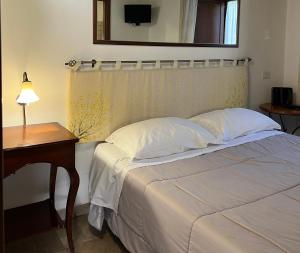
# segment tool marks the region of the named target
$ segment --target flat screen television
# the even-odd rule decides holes
[[[125,17],[125,23],[130,23],[134,24],[139,25],[142,23],[151,23],[151,5],[144,4],[138,5],[132,4],[128,4],[130,5],[124,5]]]

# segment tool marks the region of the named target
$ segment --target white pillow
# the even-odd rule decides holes
[[[210,143],[215,143],[215,138],[207,130],[187,119],[168,117],[170,118],[159,118],[147,120],[129,125],[117,130],[105,140],[109,143],[112,143],[125,152],[126,152],[131,159],[146,159],[160,157],[178,153],[193,149],[205,148]]]
[[[268,117],[262,114],[251,110],[240,108],[231,109],[219,110],[199,115],[190,119],[196,123],[205,128],[213,134],[219,142],[226,142],[238,137],[261,131],[268,130],[281,129],[280,125]]]

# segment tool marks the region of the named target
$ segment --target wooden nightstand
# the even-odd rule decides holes
[[[71,252],[75,252],[72,237],[72,219],[75,200],[79,185],[79,176],[75,167],[75,143],[79,141],[75,136],[66,129],[57,123],[49,123],[47,124],[40,124],[34,125],[3,128],[4,175],[4,178],[14,173],[18,170],[28,164],[39,163],[47,163],[51,164],[50,181],[50,197],[48,200],[22,207],[12,209],[5,211],[5,226],[6,240],[18,239],[31,234],[42,232],[51,228],[64,225],[56,211],[54,198],[56,181],[57,170],[57,166],[65,168],[69,175],[70,179],[70,185],[66,209],[66,215],[65,224],[69,247]]]
[[[285,124],[283,116],[295,116],[300,117],[300,108],[296,107],[285,107],[281,106],[273,105],[270,103],[267,103],[260,105],[260,109],[265,112],[268,113],[269,117],[272,118],[272,114],[279,115],[281,123],[282,129],[285,132],[289,131],[285,125]],[[300,127],[300,126],[297,126],[292,132],[292,134],[295,134]]]

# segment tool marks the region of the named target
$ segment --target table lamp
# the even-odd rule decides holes
[[[39,98],[34,91],[33,88],[32,82],[28,80],[27,74],[28,73],[24,72],[23,77],[23,81],[21,87],[21,91],[19,95],[16,100],[17,103],[23,107],[23,126],[26,127],[26,105],[35,102],[39,100]]]

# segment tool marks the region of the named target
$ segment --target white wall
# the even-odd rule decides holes
[[[294,87],[294,91],[298,93],[297,98],[297,102],[300,103],[300,31],[299,27],[300,21],[300,0],[288,0],[287,16],[286,27],[286,35],[285,58],[285,65],[284,82],[286,86]]]
[[[287,9],[286,28],[285,58],[284,73],[284,85],[290,87],[294,89],[296,103],[300,104],[300,32],[299,28],[300,20],[300,0],[287,0],[288,5]],[[299,117],[288,117],[286,119],[289,130],[292,131],[295,127],[300,125],[300,121]]]
[[[65,125],[66,121],[66,74],[64,62],[73,59],[93,59],[110,60],[119,59],[123,60],[146,59],[172,59],[177,58],[184,59],[252,57],[254,61],[250,68],[250,106],[256,108],[260,103],[270,100],[270,87],[274,84],[283,83],[283,70],[286,0],[242,0],[240,45],[239,49],[213,48],[180,48],[92,45],[92,1],[72,0],[2,0],[3,36],[3,113],[5,126],[18,125],[22,123],[21,108],[14,102],[19,91],[23,71],[28,71],[30,79],[34,82],[35,88],[41,100],[28,108],[28,117],[29,123],[37,123],[55,121]],[[49,172],[45,166],[38,165],[22,171],[5,180],[5,202],[7,208],[20,205],[45,198],[47,194]],[[88,202],[87,191],[87,182],[89,170],[89,163],[92,152],[91,148],[87,146],[79,146],[77,152],[77,166],[81,179],[81,184],[77,204]],[[62,209],[66,194],[66,190],[68,181],[66,175],[60,175],[58,181],[58,207]],[[272,80],[262,80],[261,75],[263,71],[270,71],[272,75]]]
[[[120,0],[112,0],[111,3],[111,39],[113,40],[128,41],[148,41],[149,37],[149,24],[145,24],[143,23],[138,26],[134,24],[125,23],[124,18],[124,5],[127,4],[134,4],[138,3],[143,4],[149,4],[149,0],[138,1],[134,0],[126,0],[128,1]]]
[[[156,42],[179,42],[180,38],[180,16],[181,4],[180,0],[151,0],[153,15],[152,13],[153,18],[151,26],[149,28],[149,41]]]
[[[179,33],[180,11],[180,0],[133,0],[111,0],[111,36],[112,40],[134,41],[157,42],[179,42]],[[131,24],[125,23],[124,18],[124,5],[127,4],[152,4],[152,20],[151,24],[146,23],[142,23],[138,26]]]

